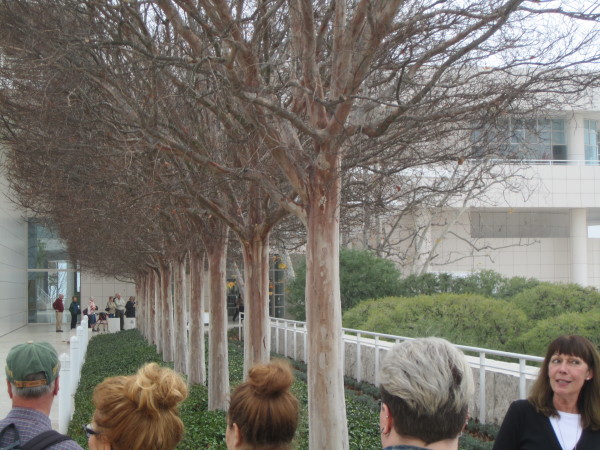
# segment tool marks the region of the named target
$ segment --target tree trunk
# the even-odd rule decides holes
[[[190,254],[190,282],[191,286],[190,305],[190,339],[188,347],[189,352],[188,361],[188,381],[192,384],[206,384],[205,346],[204,333],[204,322],[203,318],[204,310],[204,300],[203,296],[204,276],[205,254],[201,255],[193,250]]]
[[[210,296],[209,306],[210,310],[209,335],[209,364],[208,387],[208,410],[228,410],[229,387],[227,324],[226,285],[226,263],[228,227],[211,218],[212,228],[216,231],[205,239],[208,257]]]
[[[146,286],[147,278],[145,274],[143,276],[138,274],[134,279],[135,285],[135,296],[137,304],[139,306],[143,303],[143,299],[146,293]],[[144,322],[145,314],[144,307],[136,307],[136,326],[138,330],[145,340],[149,342],[149,337],[147,333],[147,328]],[[100,308],[102,305],[96,305]]]
[[[269,289],[269,232],[265,235],[253,237],[249,242],[242,242],[244,265],[245,293],[244,298],[245,311],[244,322],[244,378],[248,371],[255,363],[268,363],[270,359],[270,350],[269,301],[268,293]]]
[[[171,268],[168,262],[161,261],[160,265],[161,285],[162,326],[162,341],[163,361],[173,361],[174,347],[173,318],[173,306],[171,298]]]
[[[339,282],[339,215],[340,181],[335,171],[335,162],[330,172],[317,171],[310,192],[307,222],[307,253],[306,298],[308,374],[309,443],[310,449],[348,449],[348,439],[344,393],[340,287]]]
[[[156,318],[156,303],[155,299],[156,297],[155,284],[156,273],[153,269],[149,269],[146,275],[146,297],[144,301],[143,308],[146,312],[145,320],[149,342],[150,342],[155,346],[157,342],[155,322]]]
[[[152,284],[153,294],[152,300],[154,304],[153,308],[154,312],[152,319],[153,321],[152,325],[154,330],[156,349],[159,354],[162,352],[163,344],[162,337],[163,317],[161,305],[161,288],[160,271],[156,270],[153,270],[153,280]]]
[[[173,300],[174,308],[174,330],[176,330],[177,336],[175,340],[174,365],[175,370],[181,373],[187,373],[188,335],[187,325],[188,317],[186,305],[187,301],[186,296],[186,282],[185,255],[174,260],[174,296]]]

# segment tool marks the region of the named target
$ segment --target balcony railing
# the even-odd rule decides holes
[[[476,415],[481,423],[488,421],[488,398],[491,394],[487,391],[497,392],[497,387],[493,383],[507,387],[507,394],[494,399],[492,420],[497,422],[501,420],[510,402],[526,397],[528,384],[534,380],[538,372],[538,365],[543,361],[541,357],[463,345],[455,345],[464,352],[470,365],[478,374],[475,378],[477,389],[475,404]],[[347,328],[342,328],[345,360],[345,375],[360,381],[365,381],[379,386],[379,369],[383,356],[392,345],[412,338]],[[271,339],[272,351],[290,358],[307,362],[307,331],[305,322],[275,318],[271,318]],[[239,324],[239,336],[242,340],[243,314],[240,314]]]

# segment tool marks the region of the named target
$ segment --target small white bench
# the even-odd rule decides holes
[[[120,319],[118,318],[108,318],[108,330],[111,334],[112,333],[120,331]]]

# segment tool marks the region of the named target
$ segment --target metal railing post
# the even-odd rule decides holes
[[[481,424],[485,424],[486,414],[485,415],[486,401],[486,392],[485,359],[485,353],[480,351],[479,384],[480,382],[479,391],[479,419]]]
[[[356,339],[356,372],[355,376],[358,383],[362,381],[362,372],[361,351],[361,334],[357,332]]]
[[[525,399],[526,397],[526,373],[525,371],[526,367],[526,363],[524,359],[520,357],[519,362],[519,398],[521,399]]]
[[[295,321],[293,324],[293,357],[296,361],[297,357],[297,325]]]
[[[276,352],[280,354],[281,354],[279,342],[280,342],[280,337],[279,339],[280,331],[280,321],[276,319],[275,322],[275,333],[276,331],[275,342]]]
[[[375,386],[379,386],[380,383],[379,380],[379,336],[375,336],[374,358],[375,366]]]
[[[288,329],[287,324],[288,326],[288,322],[287,319],[284,323],[284,353],[282,353],[286,356],[288,356]]]

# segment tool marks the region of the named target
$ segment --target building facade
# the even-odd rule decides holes
[[[135,294],[135,285],[127,280],[118,280],[99,277],[80,271],[68,258],[64,243],[41,224],[33,220],[27,220],[25,213],[11,201],[7,195],[9,187],[4,175],[0,171],[0,249],[0,337],[29,324],[49,324],[54,322],[55,318],[51,304],[61,292],[65,297],[65,307],[69,306],[72,295],[76,295],[82,299],[84,308],[90,296],[95,296],[99,307],[103,307],[109,295],[120,292],[124,298]],[[64,314],[63,319],[66,325],[70,320],[69,314]]]
[[[512,190],[500,183],[490,187],[483,198],[455,199],[444,207],[436,210],[422,208],[417,212],[404,218],[404,232],[411,227],[418,230],[416,239],[396,239],[402,248],[388,253],[388,257],[395,259],[404,274],[426,272],[448,272],[460,275],[483,270],[493,270],[505,276],[533,277],[543,281],[576,283],[600,288],[600,215],[600,106],[597,99],[590,97],[586,106],[560,113],[553,113],[551,118],[511,124],[510,133],[504,136],[509,155],[526,155],[507,160],[498,166],[499,171],[509,166],[514,173]],[[522,184],[520,189],[514,189],[517,176]],[[394,232],[386,228],[387,217],[382,226],[384,233]]]

